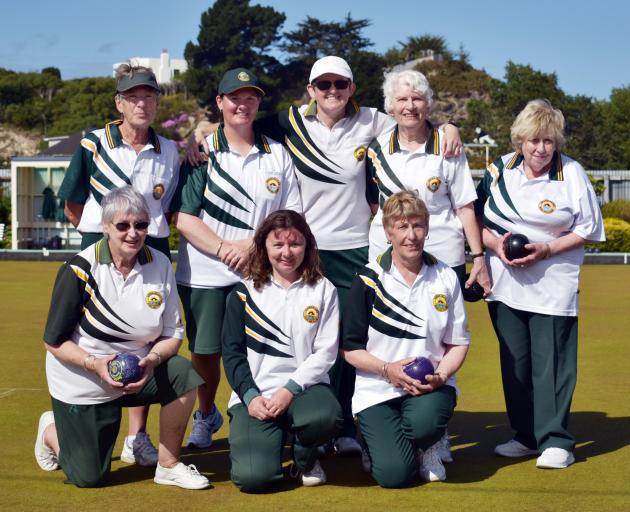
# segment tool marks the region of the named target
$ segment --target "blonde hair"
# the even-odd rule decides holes
[[[536,99],[528,102],[524,109],[519,113],[511,127],[511,141],[513,146],[516,151],[521,151],[521,146],[526,141],[541,136],[545,136],[551,138],[555,142],[556,149],[559,149],[565,144],[564,133],[565,120],[562,112],[558,109],[554,109],[550,102],[544,99]]]
[[[427,228],[429,221],[429,212],[424,202],[419,197],[417,191],[405,190],[396,193],[389,197],[385,202],[383,206],[383,224],[385,228],[390,228],[397,220],[405,218],[407,219],[415,217],[419,217]]]

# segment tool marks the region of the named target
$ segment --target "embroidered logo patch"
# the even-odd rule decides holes
[[[436,310],[440,312],[444,312],[448,310],[448,305],[447,298],[445,295],[441,294],[436,294],[433,299],[433,304]]]
[[[320,313],[317,307],[313,306],[309,306],[304,310],[303,314],[304,318],[308,323],[313,324],[317,322],[319,318],[320,314]]]
[[[268,178],[265,183],[267,189],[270,193],[277,194],[280,188],[280,181],[278,178],[272,177],[273,178]]]
[[[250,79],[249,75],[246,72],[242,71],[237,76],[238,80],[245,82],[249,81]]]
[[[556,206],[554,202],[546,199],[541,201],[538,205],[540,211],[546,214],[548,214],[552,213],[556,210]]]
[[[163,296],[159,292],[155,291],[150,291],[152,292],[147,293],[145,300],[146,304],[152,309],[158,309],[162,305],[163,301]]]
[[[365,159],[366,153],[366,148],[363,146],[358,146],[354,151],[354,156],[357,160],[358,161],[362,161]]]
[[[432,176],[427,180],[426,185],[428,190],[432,192],[436,192],[439,188],[441,184],[441,182],[440,178],[436,176]]]

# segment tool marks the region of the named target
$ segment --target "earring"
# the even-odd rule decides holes
[[[391,245],[392,244],[391,240],[388,239],[387,242],[388,245]]]

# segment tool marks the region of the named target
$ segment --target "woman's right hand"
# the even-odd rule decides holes
[[[393,385],[402,389],[409,394],[416,396],[426,392],[424,389],[419,388],[421,385],[420,381],[412,378],[403,372],[403,367],[415,360],[415,357],[409,357],[393,362],[387,364],[385,376]]]
[[[273,419],[273,415],[270,411],[268,407],[268,399],[260,395],[250,400],[248,407],[248,412],[250,416],[255,418],[261,421],[265,421]]]
[[[513,233],[508,232],[503,235],[499,237],[495,237],[490,247],[501,260],[505,264],[510,267],[517,266],[513,262],[506,257],[504,250],[504,245],[505,239],[509,237]]]
[[[108,367],[108,363],[116,357],[116,354],[111,354],[111,355],[100,357],[96,357],[94,360],[94,372],[98,375],[101,380],[109,385],[113,388],[119,390],[124,387],[122,383],[114,381],[109,374]]]

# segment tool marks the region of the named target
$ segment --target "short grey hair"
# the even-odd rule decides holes
[[[392,105],[394,100],[394,96],[398,87],[406,85],[410,87],[415,92],[424,97],[430,107],[432,103],[433,92],[425,75],[415,70],[405,70],[401,71],[393,71],[385,74],[385,79],[382,87],[384,96],[384,108],[386,113],[391,113]]]
[[[149,207],[144,197],[131,186],[128,185],[114,190],[104,197],[101,202],[102,212],[102,223],[105,224],[111,223],[117,214],[130,215],[147,221],[151,221],[150,211]]]

